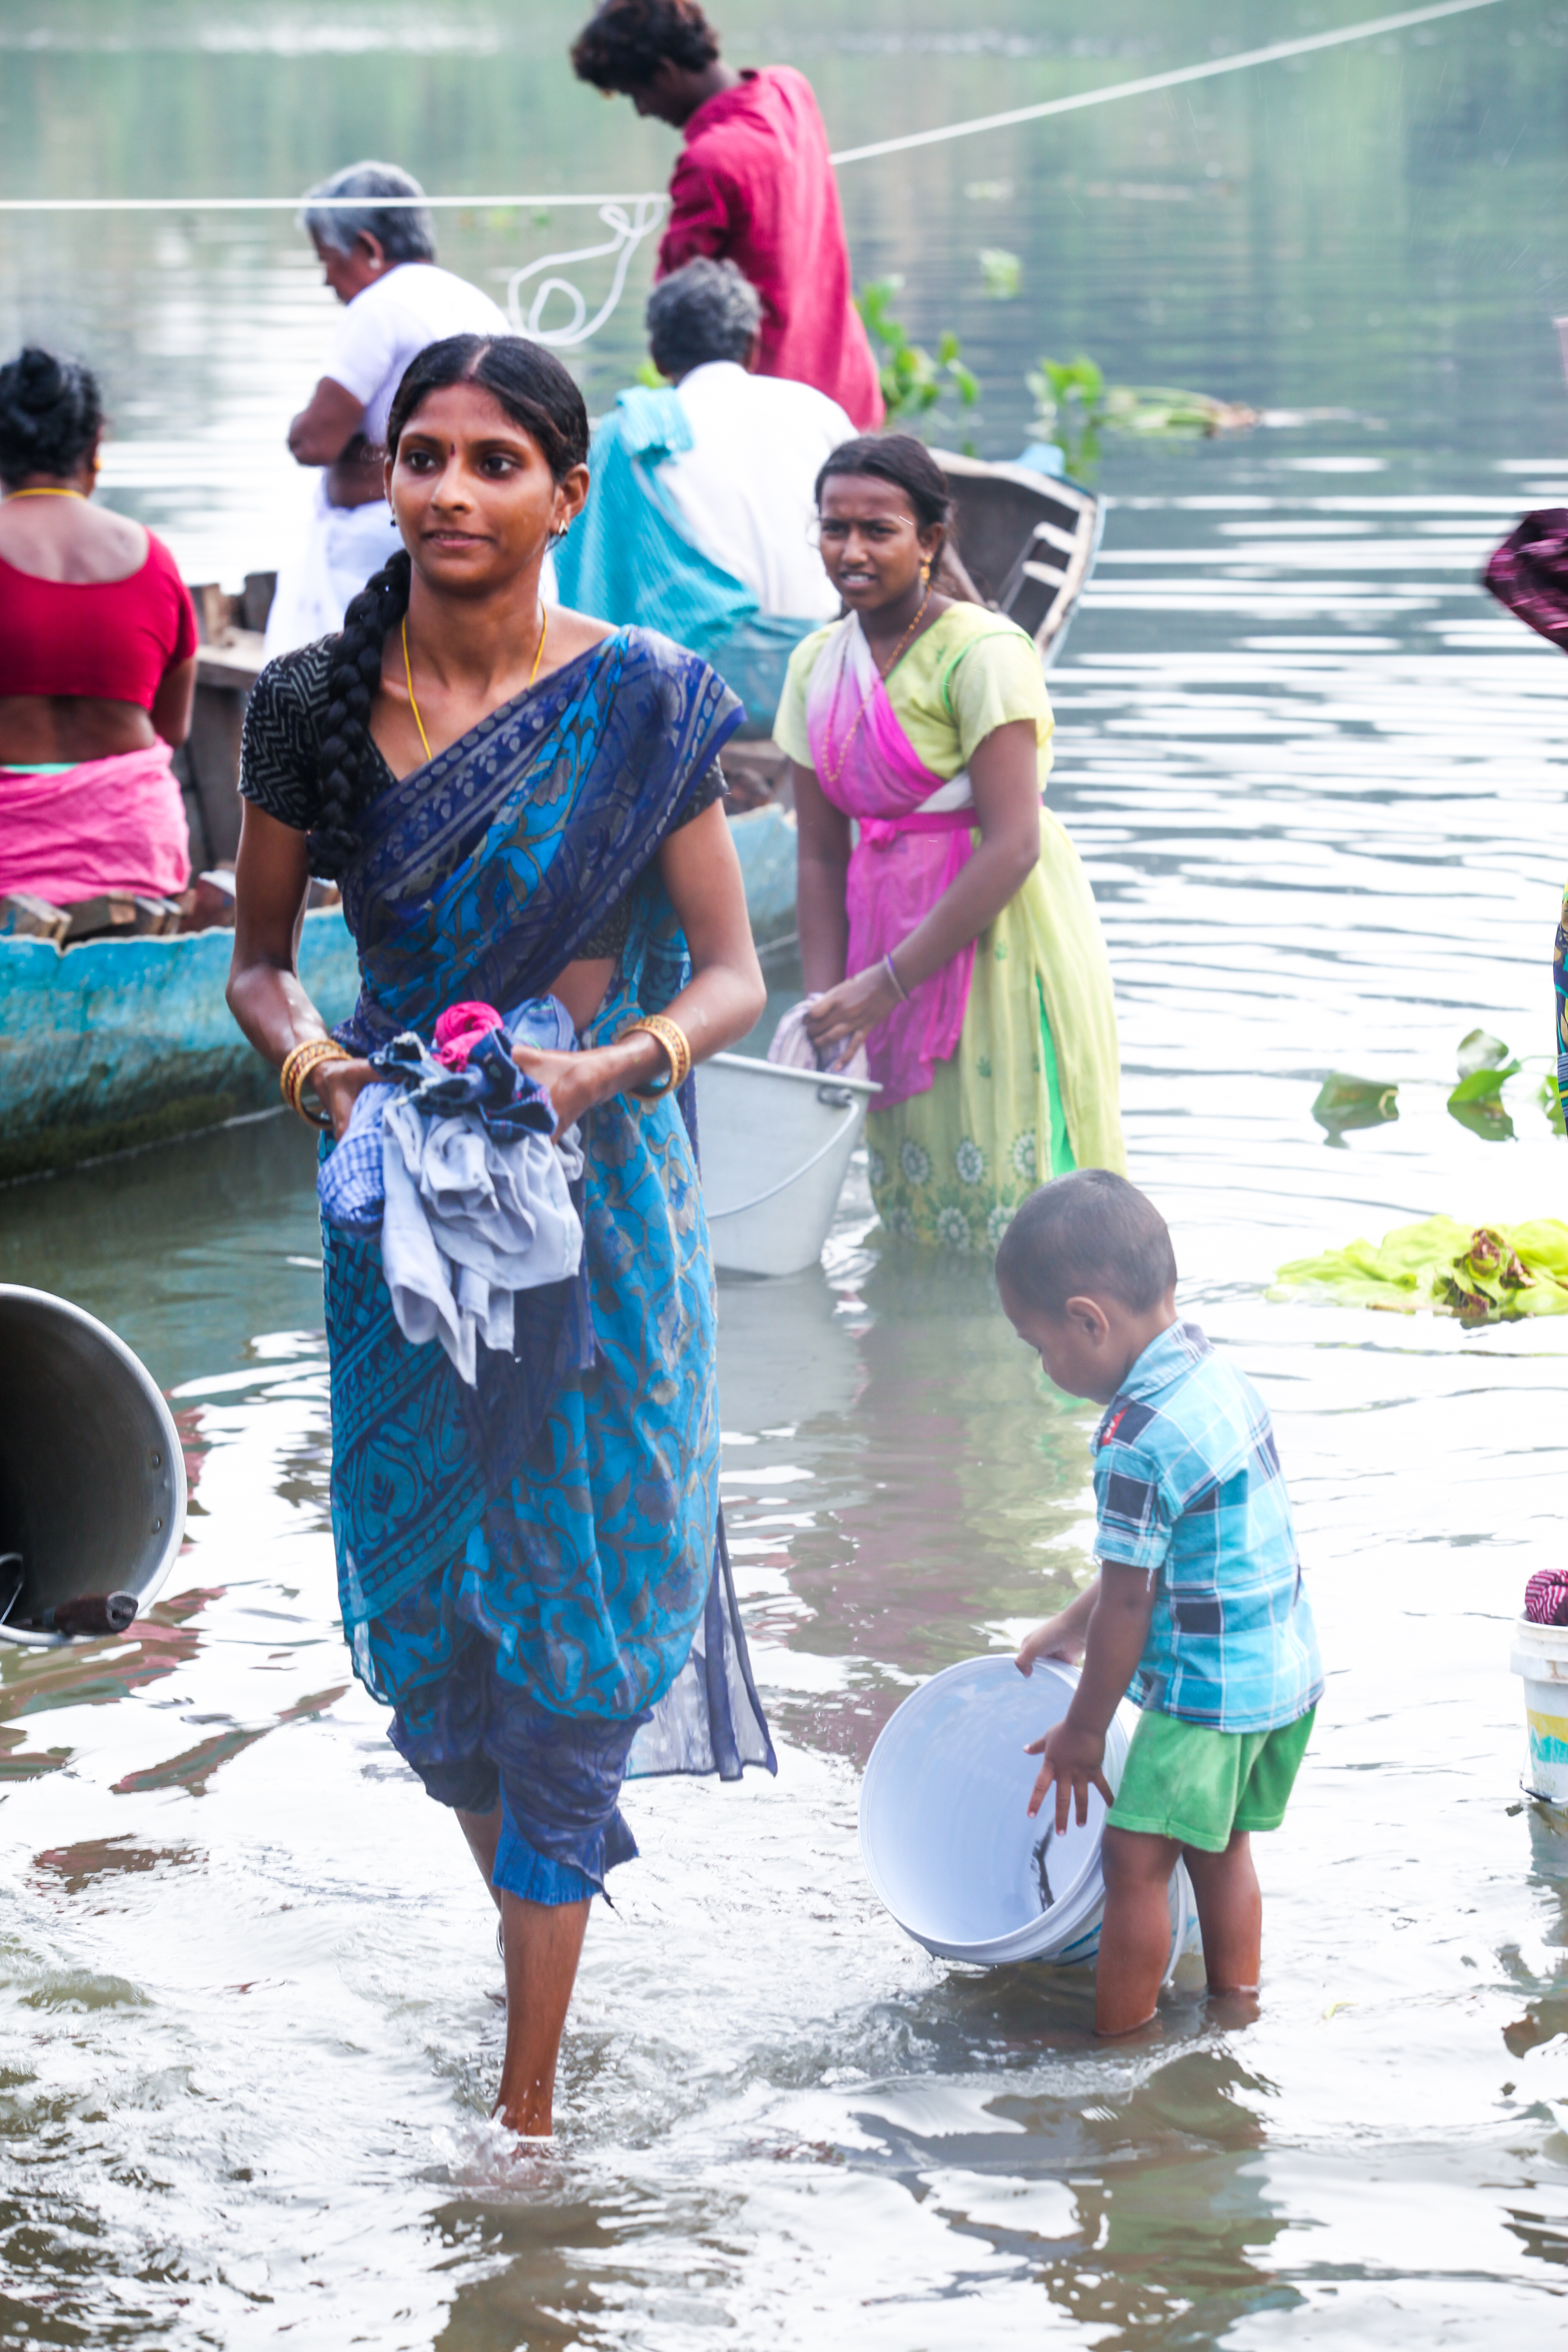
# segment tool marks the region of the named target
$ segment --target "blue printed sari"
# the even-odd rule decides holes
[[[504,1816],[495,1883],[543,1902],[574,1899],[635,1848],[613,1802],[623,1772],[773,1769],[773,1751],[750,1679],[719,1511],[714,1288],[689,1112],[669,1096],[648,1101],[617,1096],[585,1116],[584,1223],[592,1337],[560,1366],[525,1449],[502,1462],[474,1433],[472,1404],[438,1345],[411,1346],[396,1327],[374,1240],[324,1226],[333,1436],[332,1517],[344,1626],[361,1679],[396,1709],[393,1739],[441,1801]],[[656,634],[621,629],[374,798],[361,822],[361,848],[343,881],[344,910],[359,948],[363,994],[339,1041],[364,1054],[407,1028],[427,1036],[446,1003],[477,998],[507,1010],[540,994],[624,903],[630,929],[607,994],[580,1042],[592,1046],[672,999],[690,975],[686,942],[658,874],[656,854],[740,719],[734,698],[704,663]]]

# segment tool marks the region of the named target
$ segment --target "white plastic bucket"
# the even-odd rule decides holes
[[[793,1275],[818,1262],[875,1086],[868,1081],[799,1070],[742,1055],[721,1053],[701,1065],[697,1074],[698,1127],[704,1202],[715,1263],[721,1270],[771,1276]]]
[[[1515,1626],[1510,1668],[1523,1680],[1528,1744],[1527,1769],[1520,1783],[1527,1795],[1556,1807],[1568,1807],[1568,1626],[1540,1625],[1522,1619]]]
[[[878,1896],[905,1932],[937,1956],[989,1967],[1032,1959],[1075,1966],[1097,1956],[1104,1904],[1100,1848],[1106,1806],[1091,1789],[1087,1824],[1054,1832],[1054,1796],[1036,1821],[1025,1810],[1038,1765],[1024,1749],[1064,1717],[1079,1679],[1076,1670],[1053,1662],[1038,1664],[1030,1678],[1020,1675],[1010,1656],[995,1654],[946,1668],[910,1696],[885,1726],[868,1763],[859,1802],[861,1856]],[[1195,1909],[1185,1869],[1179,1862],[1171,1885],[1172,1945],[1166,1978],[1194,1938]],[[1124,1702],[1108,1730],[1104,1772],[1113,1790],[1120,1784],[1137,1711]]]

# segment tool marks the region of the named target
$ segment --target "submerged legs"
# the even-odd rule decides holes
[[[588,1901],[545,1906],[503,1892],[499,1896],[503,1926],[508,2011],[506,2051],[495,2116],[521,2136],[549,2136],[552,2129],[552,2099],[559,2050],[591,1906]]]
[[[530,1902],[494,1887],[492,1874],[501,1824],[500,1802],[489,1814],[458,1811],[458,1821],[501,1917],[507,1996],[507,2042],[495,2116],[525,2137],[549,2136],[552,2129],[552,2099],[559,2050],[591,1907],[588,1900],[554,1906]]]

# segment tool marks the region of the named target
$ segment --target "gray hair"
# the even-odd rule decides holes
[[[425,192],[414,177],[395,165],[367,160],[339,171],[306,193],[300,217],[302,226],[319,244],[348,255],[361,235],[375,238],[388,262],[433,261],[436,250],[432,218],[423,203],[389,207],[383,200],[392,197],[423,199]],[[361,204],[326,203],[325,199],[364,198]]]
[[[648,299],[646,320],[653,360],[663,374],[676,380],[700,365],[718,361],[743,362],[762,322],[762,305],[757,292],[732,261],[698,257],[658,283]]]

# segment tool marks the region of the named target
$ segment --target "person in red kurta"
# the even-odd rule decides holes
[[[731,260],[759,292],[763,312],[759,373],[808,383],[837,402],[862,432],[880,425],[884,412],[875,360],[854,302],[848,254],[826,132],[809,82],[791,68],[738,71],[722,63],[718,40],[695,0],[605,0],[570,52],[576,75],[605,92],[629,96],[637,111],[683,130],[686,144],[670,183],[670,214],[659,248],[658,275],[666,277],[698,256]]]

